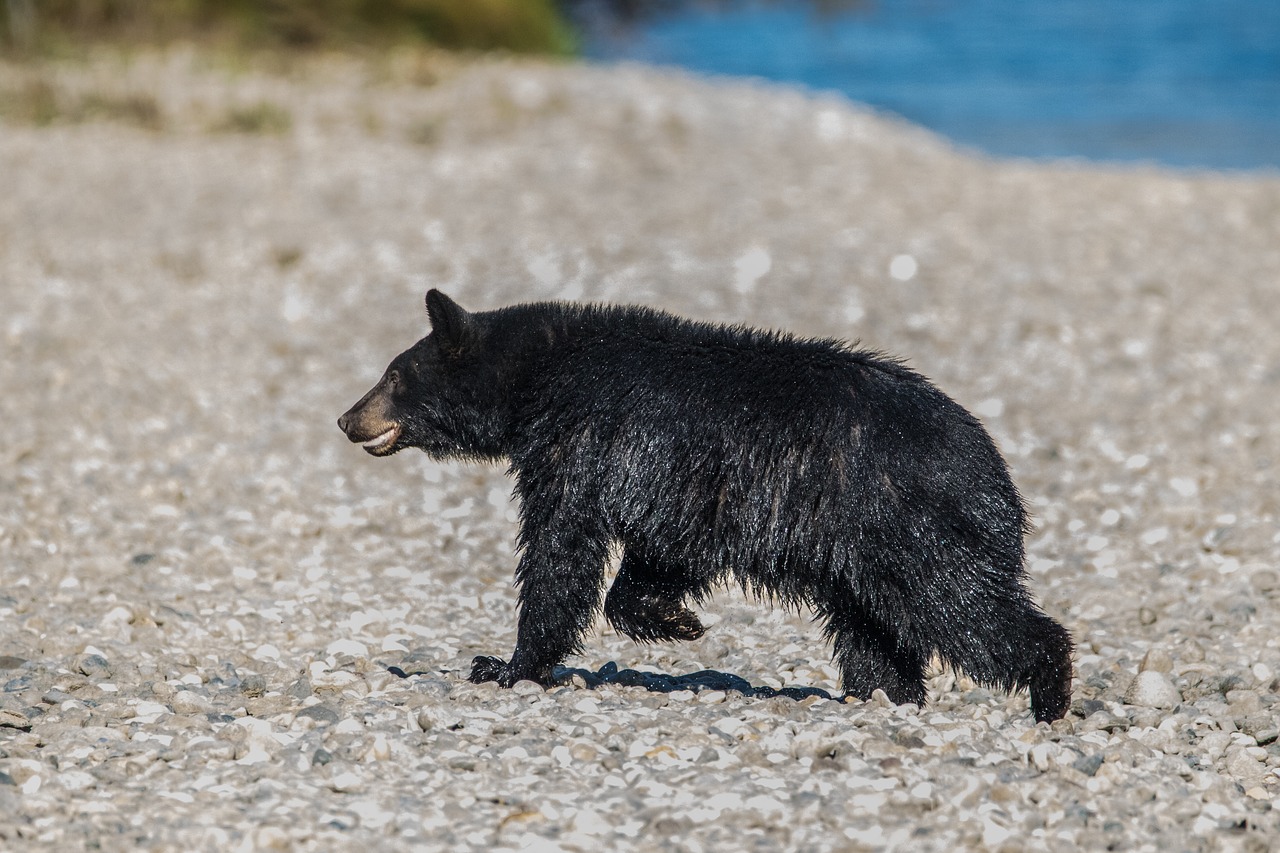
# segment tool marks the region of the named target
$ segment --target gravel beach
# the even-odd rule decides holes
[[[834,97],[639,68],[503,62],[322,61],[301,71],[229,70],[180,52],[46,67],[0,66],[0,318],[0,848],[7,850],[643,850],[1280,850],[1280,490],[1280,334],[1280,178],[990,161]],[[515,640],[514,507],[502,468],[434,463],[417,453],[375,460],[345,441],[334,421],[427,326],[421,298],[437,286],[471,309],[549,298],[643,303],[693,317],[849,339],[902,357],[982,418],[1006,456],[1035,519],[1028,541],[1030,587],[1078,642],[1072,714],[1051,726],[1033,724],[1025,695],[1005,696],[933,668],[927,707],[840,701],[830,654],[810,613],[775,609],[726,589],[704,610],[707,636],[689,644],[637,645],[600,623],[556,689],[467,684],[473,655],[507,656]],[[37,122],[21,113],[33,98],[51,111]]]

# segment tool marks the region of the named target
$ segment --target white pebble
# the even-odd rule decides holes
[[[612,829],[611,825],[600,812],[590,809],[580,809],[573,817],[572,822],[573,830],[591,836],[609,833]]]
[[[890,262],[889,269],[890,276],[897,281],[905,282],[914,278],[918,272],[918,262],[911,254],[901,254],[893,257]]]
[[[345,793],[357,792],[363,788],[363,779],[356,773],[349,771],[345,771],[337,774],[330,780],[329,787],[336,792]]]
[[[989,398],[978,403],[974,408],[974,413],[983,418],[995,418],[1001,416],[1004,410],[1004,400],[997,398]]]
[[[386,735],[382,733],[377,733],[374,738],[373,742],[369,749],[365,755],[365,760],[370,762],[375,761],[384,761],[390,758],[391,752]]]
[[[348,639],[340,639],[332,642],[326,649],[326,654],[332,656],[343,655],[343,654],[361,658],[368,657],[368,647],[364,644],[354,640]]]
[[[762,246],[756,246],[752,247],[736,259],[734,263],[735,272],[733,286],[740,293],[747,293],[751,291],[759,280],[769,272],[772,266],[772,260],[769,251]]]
[[[1155,545],[1168,539],[1169,535],[1169,528],[1161,526],[1149,530],[1143,533],[1140,538],[1143,544],[1148,545]]]
[[[1137,675],[1125,693],[1124,700],[1126,704],[1161,709],[1171,709],[1182,703],[1182,697],[1167,676],[1155,670],[1145,670]]]
[[[211,707],[211,703],[209,699],[193,691],[181,690],[174,694],[170,702],[174,712],[178,714],[190,716],[208,712]]]

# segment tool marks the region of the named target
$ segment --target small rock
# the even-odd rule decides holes
[[[416,680],[413,685],[414,692],[438,699],[446,698],[452,691],[451,685],[446,681],[440,679],[426,678],[427,679]]]
[[[327,705],[321,704],[316,704],[299,710],[295,716],[301,718],[308,718],[313,719],[322,724],[334,724],[338,722],[340,718],[339,713]]]
[[[369,653],[368,648],[365,644],[349,639],[340,639],[332,642],[326,649],[326,654],[331,656],[346,655],[357,658],[367,658]]]
[[[529,680],[521,680],[512,685],[513,694],[525,696],[532,695],[539,695],[544,692],[544,688],[536,682]]]
[[[328,671],[312,673],[311,682],[314,690],[341,691],[347,689],[358,689],[355,685],[363,685],[363,679],[358,675],[349,671],[340,669]]]
[[[1189,641],[1180,648],[1180,659],[1185,663],[1202,663],[1205,659],[1205,653],[1202,646],[1195,641]]]
[[[427,706],[420,709],[415,720],[422,731],[442,730],[455,730],[463,728],[463,722],[460,716],[441,706]]]
[[[1050,725],[1050,730],[1059,735],[1070,735],[1075,733],[1076,726],[1074,721],[1069,717],[1065,717],[1054,721]]]
[[[17,729],[25,731],[30,731],[32,725],[29,719],[24,715],[16,711],[8,709],[0,709],[0,727]]]
[[[1225,768],[1230,775],[1247,786],[1251,783],[1260,781],[1265,777],[1267,770],[1263,764],[1251,756],[1242,747],[1230,747],[1227,752]]]
[[[55,779],[65,789],[72,792],[83,791],[95,787],[99,781],[93,775],[81,770],[68,770],[59,774]]]
[[[1259,712],[1261,708],[1261,701],[1257,691],[1239,688],[1228,691],[1225,697],[1230,706],[1231,713],[1236,716],[1245,716]]]
[[[351,771],[347,771],[336,774],[330,781],[330,788],[336,792],[343,793],[357,792],[363,788],[363,779],[357,774]]]
[[[1132,727],[1141,729],[1158,727],[1167,716],[1164,710],[1151,707],[1134,707],[1127,714]]]
[[[1041,772],[1045,772],[1052,766],[1057,749],[1056,745],[1049,743],[1041,743],[1034,746],[1029,752],[1028,759],[1031,765]]]
[[[1129,705],[1148,707],[1167,710],[1177,707],[1182,701],[1182,697],[1166,675],[1153,670],[1148,670],[1139,673],[1124,694],[1124,702]]]
[[[1280,573],[1270,569],[1261,569],[1253,572],[1250,578],[1251,585],[1257,590],[1264,593],[1280,589]]]
[[[1103,756],[1100,752],[1095,754],[1083,756],[1073,762],[1072,767],[1079,772],[1090,777],[1094,776],[1103,763]]]
[[[104,677],[110,674],[110,665],[108,661],[100,655],[94,654],[86,654],[79,657],[76,663],[76,670],[89,677]]]
[[[17,669],[23,666],[28,661],[18,657],[7,655],[0,655],[0,670],[6,670]]]
[[[249,699],[245,704],[246,712],[250,715],[260,717],[268,717],[278,714],[285,713],[293,709],[298,704],[291,698],[278,693]]]
[[[206,697],[190,690],[181,690],[174,693],[169,703],[173,710],[177,714],[188,716],[207,713],[212,707],[210,700]]]
[[[261,697],[266,691],[266,680],[264,676],[254,673],[244,675],[240,685],[241,690],[246,696],[253,697]]]
[[[1152,648],[1146,652],[1139,667],[1139,672],[1155,672],[1167,674],[1173,670],[1173,659],[1167,651],[1157,648]]]
[[[1280,737],[1280,729],[1268,726],[1269,727],[1257,728],[1250,731],[1246,725],[1246,732],[1251,734],[1255,739],[1256,743],[1261,746],[1267,746],[1276,742]]]
[[[908,749],[923,749],[926,745],[924,740],[915,733],[904,730],[899,730],[892,735],[893,742],[902,747]]]
[[[290,850],[293,846],[288,832],[282,828],[278,827],[267,826],[256,829],[253,836],[253,848],[257,850]]]
[[[312,695],[313,691],[310,680],[304,676],[295,681],[287,690],[286,694],[301,701],[306,699]]]
[[[375,736],[372,744],[364,756],[365,761],[384,761],[390,758],[391,752],[386,735],[378,732]]]

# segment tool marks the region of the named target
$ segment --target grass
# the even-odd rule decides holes
[[[254,104],[230,108],[219,122],[215,122],[212,129],[217,131],[250,134],[285,134],[292,128],[292,116],[288,111],[279,105],[263,101]]]
[[[0,6],[0,49],[19,54],[73,54],[92,44],[105,42],[129,45],[152,45],[191,40],[245,49],[320,49],[381,48],[397,44],[417,44],[464,50],[501,50],[520,53],[568,54],[574,50],[573,34],[552,0],[12,0],[10,0]]]
[[[13,123],[46,126],[58,123],[75,123],[98,120],[118,122],[150,130],[161,130],[164,125],[164,117],[155,97],[143,94],[110,94],[95,92],[77,96],[60,89],[43,77],[38,75],[28,78],[14,88],[0,88],[0,118]]]

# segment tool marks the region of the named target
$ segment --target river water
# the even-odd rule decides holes
[[[959,143],[994,155],[1042,158],[1075,157],[1101,161],[1146,161],[1181,167],[1239,169],[1280,168],[1280,0],[832,0],[809,2],[631,0],[625,3],[578,0],[568,5],[583,34],[584,55],[597,61],[634,60],[716,74],[759,77],[839,93],[938,131]]]

